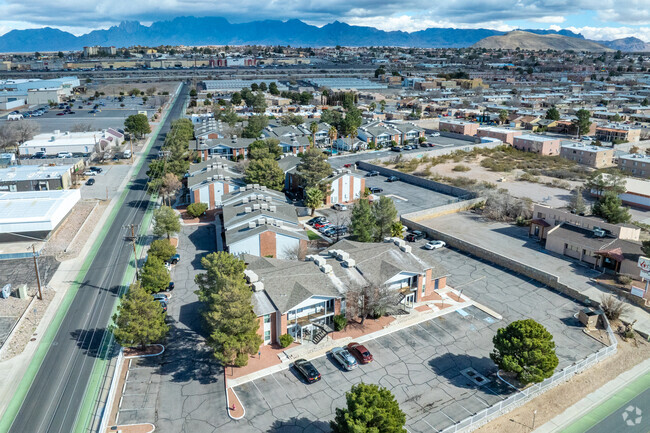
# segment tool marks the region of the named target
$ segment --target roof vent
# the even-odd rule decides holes
[[[593,230],[593,232],[594,236],[599,237],[605,237],[606,233],[605,230],[602,229],[598,227],[594,227]]]

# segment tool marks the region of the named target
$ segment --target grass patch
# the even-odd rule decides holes
[[[310,241],[311,240],[318,240],[322,238],[317,234],[314,232],[310,230],[307,231],[307,235]]]

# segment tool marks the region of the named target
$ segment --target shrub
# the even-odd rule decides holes
[[[294,339],[291,335],[287,334],[283,334],[285,335],[281,335],[279,339],[280,345],[284,348],[288,347],[290,345],[294,342]]]
[[[605,296],[601,300],[601,308],[606,316],[610,320],[618,320],[621,316],[629,311],[629,306],[622,301],[610,294]]]
[[[453,167],[453,171],[460,172],[465,172],[470,171],[470,167],[467,166],[462,164],[459,164]]]
[[[163,261],[169,260],[176,252],[176,247],[172,245],[168,239],[159,239],[153,241],[147,254],[155,256]]]
[[[632,281],[632,278],[629,276],[622,274],[621,274],[617,276],[617,281],[621,284],[625,285],[629,285]]]
[[[347,320],[344,316],[339,314],[334,316],[333,319],[335,331],[342,331],[347,325]]]
[[[197,218],[205,213],[208,207],[208,205],[204,203],[198,202],[197,203],[193,203],[187,206],[187,213],[193,217]]]

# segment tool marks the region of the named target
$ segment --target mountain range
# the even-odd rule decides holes
[[[372,27],[354,26],[336,21],[319,28],[296,19],[285,21],[271,20],[242,23],[231,23],[220,17],[179,17],[169,21],[159,21],[146,26],[134,21],[126,21],[104,30],[97,30],[78,36],[50,27],[38,29],[14,30],[0,36],[0,52],[27,52],[38,51],[79,50],[83,47],[93,45],[124,47],[136,45],[152,46],[163,45],[243,45],[248,44],[310,46],[392,46],[415,47],[468,47],[486,37],[505,34],[500,31],[489,29],[430,28],[412,33],[401,31],[383,31]],[[538,34],[558,34],[579,38],[584,37],[568,30],[527,30]]]
[[[169,21],[159,21],[146,26],[136,21],[126,21],[106,29],[93,31],[79,36],[51,27],[37,29],[13,30],[0,37],[0,52],[19,52],[80,50],[84,46],[106,46],[127,47],[135,45],[151,46],[166,45],[239,45],[254,44],[263,45],[324,46],[392,46],[438,48],[448,47],[453,48],[468,47],[487,37],[505,35],[506,32],[488,29],[431,28],[410,33],[402,31],[384,31],[371,27],[355,26],[337,21],[319,27],[307,24],[296,19],[286,21],[272,20],[232,23],[221,17],[189,17],[176,17]],[[625,51],[633,51],[650,49],[644,42],[633,37],[614,41],[600,42],[608,47]],[[553,30],[533,29],[526,32],[542,35],[557,35],[583,40],[583,35],[567,30]]]
[[[513,31],[503,35],[490,36],[479,41],[472,46],[477,48],[498,49],[503,49],[512,50],[518,48],[526,50],[556,50],[560,51],[565,50],[600,52],[613,51],[613,49],[596,42],[588,40],[556,34],[550,34],[542,35],[524,31]]]

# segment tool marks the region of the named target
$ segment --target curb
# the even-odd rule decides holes
[[[124,360],[125,359],[142,358],[158,356],[164,353],[165,349],[164,345],[160,344],[153,344],[150,346],[159,346],[161,347],[161,351],[157,353],[153,354],[137,355],[128,356],[124,356]]]

